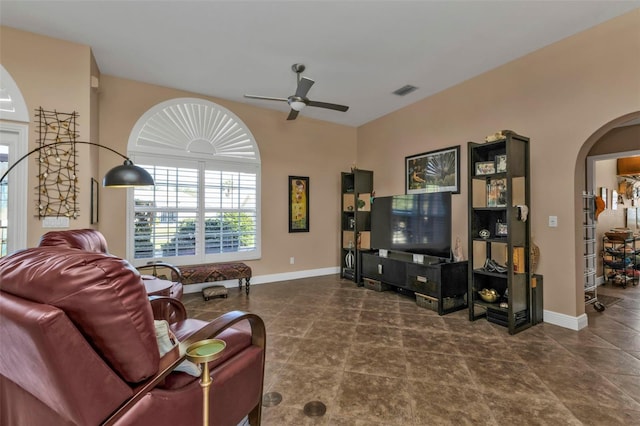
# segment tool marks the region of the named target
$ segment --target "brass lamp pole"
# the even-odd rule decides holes
[[[226,344],[223,340],[217,339],[207,339],[195,343],[189,346],[186,352],[187,359],[195,363],[201,364],[202,368],[201,379],[200,383],[203,395],[203,426],[209,426],[209,415],[210,411],[209,400],[209,391],[212,381],[209,372],[208,362],[212,361],[221,356]]]

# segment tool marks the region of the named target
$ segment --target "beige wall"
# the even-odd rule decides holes
[[[80,134],[79,140],[89,140],[93,132],[92,127],[90,101],[90,76],[92,64],[90,47],[53,39],[0,26],[0,62],[11,75],[22,93],[31,117],[29,132],[29,149],[37,148],[38,128],[35,119],[35,110],[40,107],[67,113],[77,111],[80,117],[78,121]],[[80,209],[79,219],[71,220],[73,228],[90,227],[89,208],[90,202],[89,183],[95,169],[91,165],[88,146],[78,144],[78,202]],[[29,181],[28,218],[27,222],[28,230],[27,242],[30,247],[37,244],[40,236],[49,229],[43,229],[37,217],[36,200],[31,189],[38,186],[37,174],[36,155],[24,161],[29,161]]]
[[[287,113],[258,108],[244,104],[206,97],[186,92],[103,75],[100,84],[100,141],[121,152],[126,152],[130,132],[141,115],[158,103],[177,97],[199,97],[210,100],[234,112],[250,129],[258,144],[262,163],[262,259],[250,263],[255,275],[273,274],[338,266],[339,230],[339,190],[340,172],[348,170],[355,158],[355,145],[356,129],[309,119],[301,115],[296,121],[285,121]],[[126,250],[125,229],[125,192],[115,189],[103,189],[100,217],[100,229],[108,239],[111,251],[123,257]],[[288,233],[288,175],[310,176],[310,233]],[[113,159],[102,155],[100,173],[104,174],[113,164]],[[295,265],[289,265],[289,257],[295,257]]]
[[[454,239],[459,236],[466,248],[467,234],[466,141],[482,141],[486,135],[508,128],[531,138],[532,202],[530,218],[534,239],[542,251],[538,271],[545,276],[545,309],[575,318],[584,312],[582,293],[581,192],[584,187],[586,153],[619,117],[632,113],[640,117],[640,9],[535,52],[356,129],[307,119],[286,122],[285,114],[213,98],[207,98],[233,111],[248,125],[257,140],[262,156],[263,193],[262,197],[263,259],[251,263],[257,275],[321,268],[338,265],[339,174],[356,161],[359,168],[373,170],[377,196],[404,193],[404,156],[461,144],[462,192],[454,197]],[[93,123],[82,121],[89,116],[91,60],[90,48],[3,28],[0,60],[23,92],[29,108],[42,107],[80,111],[83,138]],[[100,109],[100,142],[124,152],[132,126],[140,115],[159,102],[179,96],[198,96],[188,93],[102,75],[98,92]],[[311,233],[288,234],[286,181],[288,175],[310,176],[311,198]],[[103,189],[99,229],[105,233],[114,254],[125,255],[124,194]],[[115,163],[111,155],[100,152],[100,176]],[[29,243],[35,243],[43,230],[37,226],[29,229]],[[550,214],[558,217],[558,228],[547,227]],[[89,223],[87,214],[73,226]],[[290,256],[296,256],[296,265],[288,265]]]
[[[576,225],[581,199],[581,189],[576,198],[576,175],[582,175],[577,187],[584,188],[584,159],[593,141],[583,150],[583,146],[593,133],[618,117],[640,110],[640,9],[523,57],[358,128],[358,163],[362,168],[375,170],[377,195],[403,193],[404,156],[455,145],[462,145],[462,164],[467,165],[466,141],[482,142],[485,136],[502,129],[510,129],[531,138],[531,223],[534,240],[541,250],[538,272],[544,276],[544,309],[576,317],[584,312],[582,274],[582,253],[577,257],[582,224]],[[454,196],[454,238],[461,235],[467,255],[467,166],[462,169],[462,193]],[[549,215],[558,216],[558,228],[547,227]]]

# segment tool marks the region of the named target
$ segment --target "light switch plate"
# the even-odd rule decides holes
[[[556,216],[549,216],[549,221],[548,226],[551,227],[557,227],[558,225],[558,217]]]

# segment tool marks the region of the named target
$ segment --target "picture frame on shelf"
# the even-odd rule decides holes
[[[495,159],[495,167],[496,173],[503,173],[507,171],[507,156],[508,155],[505,154],[501,155],[497,155]]]
[[[460,193],[460,145],[456,146],[405,157],[405,194],[412,194],[434,192],[450,192],[454,194]]]
[[[485,162],[476,162],[475,165],[475,174],[479,176],[484,175],[494,174],[496,171],[496,166],[495,162],[491,161],[487,161]]]
[[[507,223],[501,222],[497,222],[496,225],[495,235],[498,237],[504,237],[508,236],[508,228]]]
[[[309,232],[309,177],[297,176],[289,176],[288,179],[289,205],[289,233],[300,232]]]
[[[496,178],[494,179],[490,179],[487,184],[487,207],[506,207],[507,203],[507,183],[506,179],[502,178]]]

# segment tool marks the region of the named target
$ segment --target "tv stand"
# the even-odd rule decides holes
[[[467,286],[468,262],[449,262],[445,259],[425,257],[425,264],[413,262],[413,254],[400,252],[388,252],[388,257],[380,257],[377,252],[362,253],[362,278],[404,290],[402,293],[417,294],[418,300],[425,302],[428,308],[435,310],[441,315],[467,308]]]

